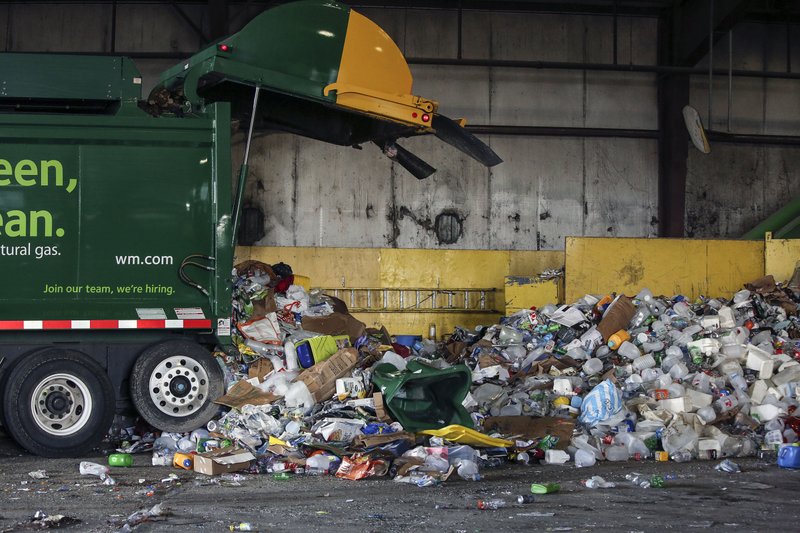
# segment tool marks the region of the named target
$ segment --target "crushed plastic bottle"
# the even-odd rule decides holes
[[[728,459],[725,459],[715,467],[715,470],[722,472],[733,473],[741,473],[742,471],[739,465]]]
[[[643,474],[637,473],[630,473],[625,476],[626,480],[627,480],[643,489],[647,489],[651,487],[651,483],[649,479]]]
[[[114,479],[109,474],[110,470],[108,466],[102,465],[93,462],[83,461],[79,464],[79,471],[81,475],[91,475],[99,477],[104,485],[115,485],[116,483]]]
[[[500,509],[506,506],[506,501],[502,499],[490,499],[486,500],[480,499],[476,501],[476,508],[480,510],[495,510]]]
[[[607,488],[613,488],[617,485],[613,482],[609,482],[600,476],[593,476],[588,479],[583,481],[584,486],[590,489]]]
[[[691,452],[684,450],[680,450],[670,455],[670,460],[677,462],[686,462],[691,461],[693,457]]]

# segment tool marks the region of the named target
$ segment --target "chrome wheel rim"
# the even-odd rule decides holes
[[[32,395],[30,407],[34,421],[39,428],[49,434],[57,436],[68,436],[80,431],[88,422],[93,410],[93,401],[87,384],[80,378],[72,374],[64,373],[49,375],[37,384]]]
[[[154,405],[162,412],[173,417],[186,417],[198,411],[203,405],[208,397],[209,389],[209,378],[203,366],[197,361],[190,357],[177,355],[162,360],[155,368],[150,375],[149,384],[149,394]]]

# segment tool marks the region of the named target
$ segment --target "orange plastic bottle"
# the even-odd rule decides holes
[[[631,338],[627,331],[623,329],[621,329],[609,337],[607,344],[610,349],[615,350],[624,342],[630,340]]]
[[[184,469],[189,470],[193,470],[193,463],[194,459],[193,455],[178,452],[174,454],[173,464],[175,467]]]

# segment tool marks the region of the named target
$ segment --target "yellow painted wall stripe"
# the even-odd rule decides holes
[[[398,288],[416,287],[429,288],[496,288],[495,307],[502,312],[505,307],[505,276],[532,276],[544,270],[563,267],[564,251],[558,251],[425,250],[421,249],[278,247],[238,247],[236,257],[237,262],[252,258],[270,264],[282,261],[292,266],[298,273],[310,277],[312,287],[345,288],[381,287]],[[391,333],[426,335],[430,324],[435,324],[439,334],[451,333],[456,325],[471,327],[496,323],[502,314],[452,313],[363,313],[357,316],[369,326],[384,324]]]
[[[729,297],[747,282],[771,272],[779,282],[789,279],[800,256],[800,240],[737,241],[727,240],[654,239],[569,237],[566,242],[566,251],[425,250],[421,249],[278,247],[239,247],[236,260],[255,259],[271,264],[281,261],[289,264],[299,273],[310,277],[313,287],[432,288],[496,288],[495,307],[502,312],[507,299],[505,281],[506,276],[532,276],[542,271],[566,265],[566,279],[563,294],[565,302],[572,302],[587,294],[604,294],[612,291],[634,294],[646,286],[659,295],[683,294],[694,299],[700,295]],[[391,333],[427,335],[429,323],[435,323],[440,335],[452,332],[456,325],[469,327],[494,323],[500,316],[492,314],[469,314],[452,312],[447,314],[419,313],[363,313],[358,317],[370,326],[384,324]],[[512,308],[526,308],[527,304],[515,296]]]
[[[569,237],[566,241],[566,269],[565,302],[574,301],[586,294],[603,294],[613,291],[633,295],[646,286],[656,294],[672,295],[681,294],[694,298],[700,295],[729,297],[745,283],[764,275],[764,243],[755,241],[668,239],[605,238]]]
[[[772,274],[777,282],[785,282],[790,279],[794,271],[795,266],[800,260],[800,239],[773,239],[768,237],[765,242],[765,273]]]

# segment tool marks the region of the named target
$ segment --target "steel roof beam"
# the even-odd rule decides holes
[[[712,33],[715,42],[740,21],[744,20],[752,0],[692,0],[675,6],[673,16],[673,36],[672,65],[694,66],[709,52],[709,37]],[[713,19],[713,32],[709,31],[710,23]]]

